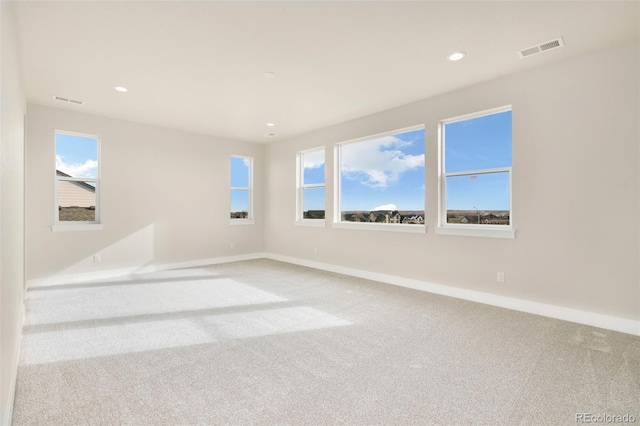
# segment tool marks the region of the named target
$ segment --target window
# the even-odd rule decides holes
[[[334,227],[421,232],[425,232],[425,130],[423,125],[408,128],[343,143],[336,144],[336,182]]]
[[[99,227],[91,227],[91,224],[100,224],[99,197],[100,184],[99,179],[99,137],[58,131],[55,134],[55,162],[56,176],[55,195],[56,203],[55,207],[54,230],[85,229],[99,229]],[[70,225],[81,225],[80,229]]]
[[[230,167],[230,224],[253,224],[253,193],[252,189],[253,185],[253,159],[250,157],[236,156],[231,156]]]
[[[510,106],[441,121],[440,129],[441,142],[440,175],[440,208],[438,233],[462,235],[514,238],[511,198],[512,158],[512,115]]]
[[[297,153],[297,160],[297,224],[314,226],[323,226],[325,217],[325,148],[320,148]]]

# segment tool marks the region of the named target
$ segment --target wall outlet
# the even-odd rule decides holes
[[[231,243],[230,246],[231,249],[234,249],[235,247],[235,243]]]
[[[98,254],[97,254],[93,256],[93,262],[96,263],[100,263],[101,261],[101,256]]]
[[[497,282],[502,283],[506,282],[505,281],[505,273],[503,272],[497,272]]]

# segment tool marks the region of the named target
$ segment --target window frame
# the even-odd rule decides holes
[[[253,188],[254,184],[253,180],[254,174],[254,158],[249,156],[239,155],[232,154],[229,159],[229,185],[230,189],[229,196],[229,212],[231,215],[231,195],[232,191],[248,191],[248,211],[247,218],[229,218],[229,225],[251,225],[255,224],[254,215],[254,211]],[[249,171],[248,182],[249,187],[235,187],[231,186],[231,177],[232,159],[237,158],[244,160],[249,160],[248,173]]]
[[[504,167],[468,170],[446,173],[445,155],[446,149],[446,143],[445,126],[449,124],[487,116],[513,110],[512,105],[506,105],[499,107],[493,108],[440,120],[438,124],[438,223],[435,234],[503,238],[515,239],[515,232],[513,208],[513,158],[509,167]],[[472,225],[447,223],[447,177],[481,175],[505,172],[509,174],[509,225],[499,225],[477,224]]]
[[[383,132],[340,142],[334,144],[334,206],[332,227],[337,228],[382,231],[416,233],[427,233],[427,213],[426,180],[427,176],[426,169],[426,124],[418,124]],[[341,207],[342,189],[341,152],[342,146],[354,143],[362,142],[387,136],[391,136],[416,130],[424,130],[425,134],[424,147],[425,162],[424,166],[425,170],[424,177],[425,192],[424,201],[424,224],[383,223],[357,222],[342,221]]]
[[[101,203],[100,199],[101,185],[101,138],[97,135],[54,129],[54,136],[54,221],[52,227],[52,231],[71,231],[102,230],[103,226],[101,220]],[[96,140],[97,162],[97,169],[96,178],[81,178],[58,176],[55,164],[55,156],[57,153],[57,138],[58,134],[68,135],[94,139]],[[59,216],[59,183],[64,181],[71,182],[95,182],[95,212],[93,221],[60,221]]]
[[[295,226],[325,227],[327,214],[326,203],[327,194],[326,193],[326,146],[322,146],[297,152],[296,157],[296,215]],[[312,219],[304,218],[304,189],[323,188],[325,189],[324,203],[325,219]],[[321,151],[324,155],[324,163],[323,167],[324,171],[323,176],[323,183],[307,184],[304,183],[304,155],[315,151]]]

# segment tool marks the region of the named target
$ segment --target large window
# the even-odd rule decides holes
[[[236,156],[231,156],[230,163],[230,219],[232,224],[249,224],[253,223],[253,159],[250,157]]]
[[[440,209],[438,233],[449,233],[463,235],[514,237],[511,200],[512,150],[512,123],[510,106],[495,109],[442,121],[440,131],[441,154],[440,163]]]
[[[55,196],[56,200],[54,225],[87,225],[100,223],[99,198],[100,183],[99,178],[99,137],[56,131],[55,136],[55,161],[56,175]]]
[[[325,147],[299,152],[297,156],[297,212],[296,219],[298,224],[320,225],[324,225],[325,213]]]
[[[416,126],[365,138],[336,145],[336,213],[334,217],[335,225],[373,229],[398,230],[413,232],[424,232],[425,216],[425,133],[424,126]]]

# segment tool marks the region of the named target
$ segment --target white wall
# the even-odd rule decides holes
[[[29,104],[28,111],[26,157],[27,161],[27,231],[26,236],[28,285],[41,284],[56,276],[162,265],[259,252],[263,251],[263,146],[253,144],[220,140],[212,137],[145,125],[61,109]],[[52,232],[54,216],[55,130],[61,130],[96,135],[101,138],[101,213],[104,230]],[[229,226],[229,161],[232,154],[251,156],[255,158],[255,225]],[[93,254],[101,254],[101,263],[93,263]]]
[[[635,42],[485,83],[317,131],[268,146],[266,152],[266,252],[391,275],[560,306],[632,320],[640,320],[639,240],[640,200],[637,188],[639,180],[639,44]],[[294,227],[295,197],[295,153],[300,150],[321,146],[327,147],[327,220],[332,221],[333,149],[334,143],[422,123],[426,124],[427,234],[411,234],[327,228]],[[438,120],[509,104],[513,105],[513,204],[517,239],[500,239],[435,235],[434,230],[437,224],[437,126]],[[496,271],[506,272],[506,283],[496,283]],[[392,83],[380,90],[393,90]]]
[[[0,139],[0,287],[0,424],[8,424],[12,406],[17,367],[17,358],[23,318],[24,257],[24,122],[25,102],[20,74],[18,44],[15,35],[14,18],[11,3],[2,0],[0,4],[0,56],[1,60],[0,71]]]

